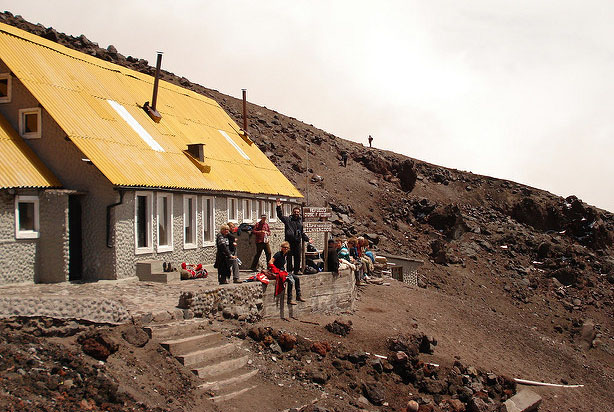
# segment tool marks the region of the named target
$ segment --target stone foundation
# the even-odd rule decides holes
[[[259,282],[246,283],[239,285],[225,285],[205,290],[181,292],[178,308],[191,309],[196,317],[205,317],[221,312],[226,317],[232,317],[244,320],[252,317],[299,316],[317,312],[348,310],[352,308],[356,297],[356,289],[353,275],[348,270],[335,274],[328,272],[322,272],[317,274],[300,276],[302,296],[306,301],[295,306],[286,305],[286,291],[278,297],[274,297],[275,281],[271,281],[266,287]]]

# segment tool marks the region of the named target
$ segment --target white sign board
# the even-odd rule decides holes
[[[303,228],[306,233],[321,233],[330,232],[332,229],[332,223],[327,221],[322,221],[324,222],[303,222]]]
[[[332,210],[331,208],[323,207],[304,207],[303,210],[303,216],[305,219],[310,218],[327,218],[332,216]]]

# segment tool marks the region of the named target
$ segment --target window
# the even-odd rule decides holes
[[[41,108],[32,108],[30,109],[19,109],[19,127],[20,135],[24,138],[30,139],[35,138],[41,138]]]
[[[168,194],[158,193],[157,198],[157,252],[168,252],[173,250],[173,198],[172,194]]]
[[[203,197],[202,203],[203,235],[203,246],[209,246],[214,245],[215,225],[215,209],[214,205],[215,199],[212,197]]]
[[[267,201],[268,206],[267,210],[268,209],[269,220],[270,222],[274,222],[277,220],[276,207],[276,201]]]
[[[183,195],[184,217],[183,216],[184,223],[184,249],[189,249],[197,247],[196,233],[196,196],[192,195]]]
[[[228,216],[228,220],[233,222],[237,222],[238,220],[238,207],[237,203],[238,203],[236,198],[228,198],[227,200]]]
[[[15,200],[15,214],[16,236],[17,239],[28,239],[39,238],[39,200],[37,196],[17,196]]]
[[[284,216],[289,216],[291,213],[292,209],[292,205],[289,203],[284,203],[283,206],[283,212]]]
[[[244,199],[243,198],[242,203],[243,222],[253,222],[252,211],[252,200],[250,199]]]
[[[266,214],[268,217],[268,213],[266,212],[265,201],[261,200],[257,200],[257,218],[260,219],[260,217],[264,214]]]
[[[0,73],[0,103],[7,103],[11,101],[12,85],[12,81],[11,77],[9,73]]]
[[[152,230],[152,218],[153,212],[152,208],[153,198],[152,193],[148,192],[135,192],[135,241],[136,247],[135,254],[153,253]]]

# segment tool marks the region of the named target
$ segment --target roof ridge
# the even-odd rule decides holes
[[[73,58],[100,68],[131,77],[137,80],[149,83],[153,86],[153,76],[120,65],[116,63],[110,62],[71,48],[8,24],[0,22],[0,32],[12,36],[48,49],[68,57]],[[183,94],[188,97],[203,101],[212,104],[216,103],[215,100],[191,90],[164,80],[160,79],[159,87],[175,93]]]

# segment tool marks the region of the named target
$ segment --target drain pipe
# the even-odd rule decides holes
[[[111,243],[111,212],[112,208],[122,204],[125,192],[119,189],[119,193],[120,197],[119,202],[114,203],[107,206],[106,213],[106,246],[109,248],[113,248],[113,245]]]

